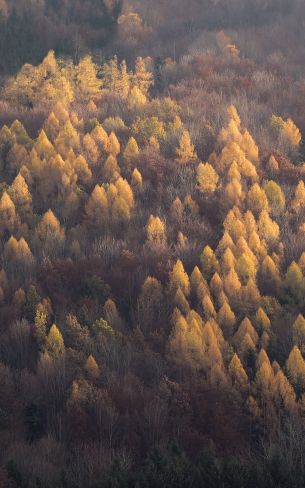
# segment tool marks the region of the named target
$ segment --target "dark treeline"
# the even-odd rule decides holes
[[[79,58],[80,54],[91,49],[101,49],[113,40],[118,18],[122,9],[122,0],[111,1],[95,0],[78,1],[72,0],[66,1],[48,0],[36,3],[29,0],[5,1],[2,10],[0,36],[0,69],[2,74],[15,72],[26,62],[38,64],[49,50],[53,49],[59,54],[72,56],[76,63]]]
[[[304,16],[302,0],[246,0],[219,1],[205,0],[190,0],[186,15],[183,1],[154,2],[133,0],[129,1],[119,0],[88,0],[84,1],[68,0],[63,1],[51,0],[42,0],[38,2],[31,0],[2,0],[0,7],[1,19],[0,42],[0,71],[2,75],[15,72],[26,62],[38,64],[51,48],[59,55],[69,55],[77,62],[82,54],[92,51],[101,56],[113,56],[117,51],[129,59],[134,59],[136,54],[172,55],[174,42],[177,56],[186,53],[190,45],[204,31],[208,32],[226,29],[236,30],[256,27],[269,26],[270,29],[283,18],[292,17],[298,26]],[[138,12],[142,18],[136,21],[127,16],[134,11]],[[118,25],[118,20],[121,16],[122,24]],[[130,46],[130,34],[133,39]]]

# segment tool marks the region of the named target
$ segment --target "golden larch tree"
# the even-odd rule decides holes
[[[286,273],[285,278],[283,283],[284,291],[288,300],[292,300],[295,303],[302,305],[304,302],[304,293],[305,287],[304,278],[301,270],[297,263],[294,260],[289,267]]]
[[[96,164],[99,158],[100,154],[99,149],[93,137],[88,133],[83,137],[83,138],[82,142],[84,151],[87,156],[88,160],[89,160],[93,163],[91,164]]]
[[[108,146],[109,142],[108,136],[106,132],[100,124],[97,124],[91,132],[91,135],[94,139],[99,148],[103,150],[104,151],[106,151]]]
[[[217,318],[218,321],[224,333],[225,337],[229,337],[233,335],[236,322],[236,318],[234,313],[231,309],[229,303],[225,302],[221,307],[218,313]]]
[[[305,362],[299,349],[296,345],[295,345],[290,353],[286,363],[286,367],[289,379],[292,384],[296,390],[300,391],[304,391],[305,387]]]
[[[239,327],[237,331],[234,336],[234,341],[238,347],[239,346],[241,345],[242,341],[247,334],[250,336],[253,343],[255,346],[258,342],[258,335],[256,331],[248,317],[245,317],[239,326]]]
[[[241,285],[240,281],[236,272],[232,267],[225,276],[223,281],[224,283],[224,289],[228,296],[233,298],[235,299],[238,297],[240,289],[241,289]]]
[[[190,135],[188,131],[184,130],[179,141],[179,146],[176,150],[176,162],[183,165],[184,164],[194,161],[197,159],[197,154],[196,154],[194,145],[192,144]]]
[[[294,344],[298,346],[301,350],[303,350],[305,343],[305,320],[302,314],[299,314],[294,322],[292,326],[293,334],[293,340]]]
[[[236,270],[238,274],[241,284],[246,285],[250,279],[254,280],[255,282],[256,274],[256,266],[255,264],[249,255],[244,252],[239,258],[237,261],[236,266]]]
[[[266,194],[263,189],[262,190],[256,182],[250,189],[247,195],[247,203],[248,207],[253,213],[257,218],[263,210],[267,210],[268,212],[269,207],[268,200]]]
[[[204,196],[208,196],[214,193],[216,189],[219,178],[218,174],[216,172],[212,166],[208,163],[200,163],[197,168],[197,186],[199,190]]]
[[[134,168],[134,169],[131,176],[131,184],[134,189],[138,189],[142,188],[143,181],[142,176],[140,172],[137,168]]]
[[[183,293],[186,297],[188,297],[190,293],[190,281],[188,275],[185,271],[182,263],[179,259],[174,266],[170,274],[169,281],[169,290],[172,294],[176,292],[179,287]]]
[[[222,280],[220,276],[217,272],[215,272],[210,282],[210,289],[211,291],[214,295],[215,296],[219,295],[220,292],[223,291],[223,285]]]
[[[264,287],[265,289],[269,291],[269,294],[277,295],[278,290],[281,284],[281,278],[279,270],[277,266],[268,254],[264,259],[259,270],[260,282]]]
[[[157,247],[166,245],[167,240],[166,233],[165,223],[157,216],[150,215],[147,223],[146,228],[147,241],[150,246],[157,246]]]
[[[2,195],[0,201],[0,231],[3,236],[5,231],[13,232],[18,222],[15,205],[8,193],[5,191]]]
[[[237,390],[242,392],[246,390],[248,386],[248,377],[237,354],[235,353],[232,358],[229,364],[228,369],[229,376],[231,380],[232,386],[236,388]]]
[[[211,318],[216,318],[216,311],[213,302],[211,298],[207,293],[202,299],[201,304],[203,311],[204,316],[206,320],[210,319]]]
[[[55,324],[54,323],[51,327],[46,340],[46,347],[47,351],[52,357],[56,358],[64,354],[65,350],[65,348],[63,338],[61,333]]]
[[[59,133],[60,128],[60,124],[59,121],[53,111],[52,111],[44,123],[43,128],[46,134],[50,141],[54,142],[56,139]]]
[[[280,412],[284,408],[287,412],[291,413],[295,410],[296,404],[295,405],[296,397],[295,393],[292,387],[287,378],[280,369],[275,375],[272,384],[272,389],[275,403]]]
[[[206,284],[205,280],[198,266],[195,266],[190,276],[190,280],[191,288],[192,293],[196,295],[199,287],[202,284]]]
[[[98,98],[101,94],[101,88],[102,82],[97,76],[97,67],[93,62],[91,56],[86,56],[81,59],[79,63],[75,69],[75,94],[77,98],[87,101]]]
[[[77,175],[78,179],[78,181],[81,185],[85,185],[90,182],[90,181],[92,177],[92,172],[87,162],[87,161],[83,155],[79,155],[79,156],[73,159],[72,164],[74,170]]]
[[[117,159],[111,154],[110,154],[105,161],[103,165],[103,169],[102,173],[103,175],[103,179],[108,182],[115,182],[120,176],[120,168],[118,164]]]
[[[267,197],[270,210],[271,214],[274,216],[278,216],[284,211],[285,207],[285,196],[280,186],[275,182],[271,180],[264,185],[264,191]]]
[[[9,195],[14,203],[19,216],[24,221],[28,222],[31,220],[33,212],[32,203],[32,196],[30,192],[29,188],[23,176],[19,173],[16,177],[11,185],[7,190]]]
[[[267,211],[263,210],[260,215],[258,223],[258,231],[260,238],[265,240],[268,244],[273,244],[279,239],[280,231],[279,227],[277,223],[271,219]]]
[[[135,73],[132,81],[133,81],[134,86],[140,90],[143,94],[147,96],[150,89],[154,82],[153,81],[153,76],[151,72],[147,69],[145,61],[142,57],[138,57],[136,58],[135,69]]]
[[[87,359],[85,363],[84,367],[89,377],[90,378],[94,380],[98,379],[100,375],[100,369],[94,357],[90,354]]]
[[[124,161],[126,162],[127,166],[130,166],[133,162],[133,165],[135,165],[137,161],[139,154],[139,148],[137,142],[132,136],[128,141],[124,150],[123,155]]]
[[[115,157],[117,157],[121,151],[120,144],[116,135],[112,130],[108,138],[107,151],[107,152]]]
[[[270,320],[268,316],[262,307],[259,307],[259,308],[256,313],[255,318],[255,323],[258,330],[265,331],[269,331],[270,329],[271,324]]]
[[[86,215],[92,225],[95,226],[95,225],[99,226],[104,223],[109,214],[109,209],[107,197],[105,190],[102,186],[96,185],[87,202],[85,208]]]
[[[219,264],[214,252],[207,244],[203,250],[201,255],[200,256],[200,260],[202,272],[205,279],[210,280],[214,273],[218,271],[219,271]]]
[[[267,169],[270,175],[270,176],[274,176],[278,174],[279,172],[279,164],[274,155],[271,155],[267,163]]]
[[[294,211],[298,211],[301,209],[305,208],[305,186],[303,181],[301,180],[297,185],[295,189],[294,196],[294,197],[291,203],[291,207]]]

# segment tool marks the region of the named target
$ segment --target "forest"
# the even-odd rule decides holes
[[[302,0],[189,0],[187,12],[185,0],[83,0],[0,0],[0,483],[0,488],[299,488],[305,487],[305,135],[305,7]]]

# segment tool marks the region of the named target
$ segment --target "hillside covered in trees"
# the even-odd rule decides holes
[[[49,1],[1,0],[2,83],[0,97],[0,488],[276,488],[302,488],[305,484],[305,154],[303,135],[305,131],[304,8],[302,1],[190,1],[187,19],[184,2]]]

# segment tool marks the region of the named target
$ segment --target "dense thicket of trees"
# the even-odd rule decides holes
[[[39,63],[50,49],[55,49],[58,53],[72,56],[73,61],[78,62],[81,54],[93,48],[98,49],[105,48],[113,40],[117,27],[117,21],[122,9],[122,0],[59,0],[42,0],[37,2],[33,0],[1,0],[0,5],[0,74],[16,72],[24,62]]]
[[[172,2],[129,2],[72,2],[42,2],[0,2],[7,48],[2,67],[5,73],[0,97],[0,488],[189,487],[283,488],[304,487],[305,381],[305,181],[304,144],[305,122],[303,46],[295,36],[297,19],[305,13],[300,2],[248,2],[214,2],[190,2],[188,20],[178,1],[175,12],[176,32],[167,14]],[[278,29],[296,25],[288,40],[279,37]],[[43,37],[29,35],[39,20]],[[208,45],[200,50],[199,29]],[[14,21],[17,34],[13,37],[9,27]],[[26,11],[30,23],[19,20]],[[103,46],[108,59],[96,51]],[[172,40],[180,33],[179,42],[173,47]]]
[[[38,64],[51,48],[59,55],[68,55],[76,62],[91,50],[99,60],[118,54],[132,63],[137,55],[145,56],[150,55],[177,58],[183,54],[215,48],[214,34],[224,29],[230,30],[235,40],[239,40],[247,54],[260,55],[264,62],[271,47],[276,52],[290,49],[289,43],[285,46],[281,39],[292,38],[301,45],[304,38],[302,23],[304,12],[302,0],[189,0],[186,13],[184,0],[153,1],[144,0],[0,0],[0,75],[16,72],[25,62]],[[252,36],[255,28],[256,35]]]

